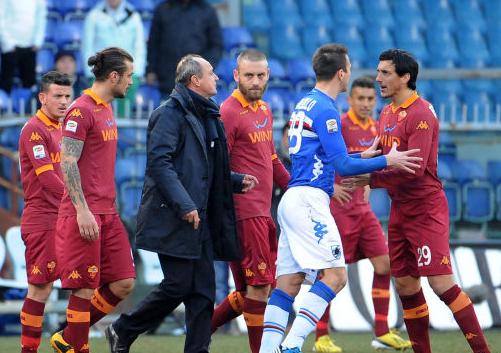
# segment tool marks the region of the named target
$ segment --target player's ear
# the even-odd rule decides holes
[[[239,73],[237,68],[236,67],[233,71],[233,75],[234,81],[238,83],[239,79],[238,73],[239,75]]]
[[[38,98],[41,104],[43,105],[47,104],[46,103],[47,96],[46,93],[41,91],[41,92],[38,93]]]

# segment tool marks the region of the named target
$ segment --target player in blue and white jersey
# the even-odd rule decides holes
[[[367,151],[349,156],[341,132],[341,123],[335,100],[338,94],[346,90],[350,76],[350,64],[347,47],[337,44],[328,44],[318,48],[313,57],[313,67],[317,81],[315,88],[297,104],[289,122],[289,150],[292,163],[291,178],[288,189],[283,196],[278,208],[278,220],[282,231],[279,241],[277,264],[277,285],[271,295],[265,312],[263,336],[259,353],[300,353],[305,338],[315,327],[317,322],[324,312],[327,305],[345,285],[347,276],[340,236],[328,205],[333,192],[335,172],[343,176],[362,174],[388,167],[397,168],[413,173],[422,158],[411,156],[420,150],[396,151],[396,144],[386,156],[378,156],[378,138]],[[289,333],[282,342],[294,298],[305,280],[314,284],[305,296]],[[316,280],[318,270],[324,270],[322,280]]]

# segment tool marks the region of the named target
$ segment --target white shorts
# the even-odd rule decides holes
[[[287,189],[280,202],[278,208],[278,220],[281,231],[279,239],[277,259],[277,276],[302,272],[306,274],[306,280],[311,283],[315,281],[318,270],[346,266],[340,235],[329,207],[330,200],[328,195],[320,189],[307,186],[298,186]]]

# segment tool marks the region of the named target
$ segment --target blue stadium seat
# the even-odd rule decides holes
[[[215,102],[219,105],[221,105],[229,96],[231,94],[225,84],[218,83],[223,81],[218,81],[217,92],[217,94],[213,97],[212,97]]]
[[[289,89],[276,87],[276,88],[270,87],[272,88],[268,88],[263,97],[264,100],[269,103],[271,109],[274,115],[274,119],[278,121],[284,119],[285,115],[290,111],[290,93]]]
[[[94,1],[90,0],[62,0],[57,3],[56,10],[64,16],[71,14],[79,14],[84,15],[94,5]]]
[[[65,21],[58,24],[57,31],[58,35],[54,37],[57,45],[60,49],[73,50],[79,49],[83,32],[83,22],[79,20],[73,21]]]
[[[496,218],[499,221],[501,221],[501,184],[497,186],[496,191],[497,211]]]
[[[485,92],[489,94],[495,94],[497,93],[497,89],[494,84],[493,80],[485,79],[467,79],[462,81],[462,82],[464,89],[465,94],[469,93],[470,92]]]
[[[337,110],[341,113],[344,113],[348,111],[350,107],[348,101],[348,94],[345,92],[338,94],[335,101],[336,101],[336,106]]]
[[[366,61],[366,67],[376,68],[379,62],[378,58],[381,53],[385,50],[396,47],[394,41],[388,28],[384,27],[374,26],[369,26],[365,28],[364,33],[365,45],[367,49],[368,58]]]
[[[419,95],[424,98],[428,100],[430,100],[430,98],[432,95],[432,86],[430,81],[428,80],[418,80],[417,83],[417,90]]]
[[[268,31],[271,25],[271,21],[267,9],[266,4],[261,0],[255,0],[253,1],[245,1],[242,6],[242,10],[243,22],[246,28],[247,28],[252,32],[264,32]]]
[[[288,61],[287,65],[288,69],[288,75],[291,82],[296,88],[298,91],[303,87],[313,87],[315,80],[315,76],[310,60],[306,59],[293,59]]]
[[[354,26],[347,25],[335,27],[332,33],[332,37],[334,42],[341,43],[345,43],[348,48],[349,48],[350,60],[353,68],[360,68],[365,66],[364,62],[367,57],[367,52],[365,48],[363,38],[360,34],[358,29]]]
[[[268,58],[268,65],[270,70],[270,74],[269,85],[274,85],[273,82],[279,82],[279,86],[283,84],[280,84],[287,81],[287,75],[286,71],[284,67],[279,60],[278,60],[274,58]]]
[[[476,29],[485,32],[487,26],[481,10],[477,0],[457,0],[451,2],[455,13],[456,21],[461,27],[461,31],[467,31],[471,29]]]
[[[491,186],[488,182],[475,181],[475,182],[465,184],[462,191],[464,204],[463,213],[463,218],[467,221],[477,223],[483,223],[492,220],[494,216],[494,200],[495,196]]]
[[[243,27],[223,27],[223,38],[225,51],[229,53],[236,51],[237,52],[247,48],[255,47],[253,40],[251,35],[247,29]]]
[[[302,36],[303,42],[302,40],[304,50],[307,57],[312,57],[316,49],[324,44],[331,43],[332,41],[327,27],[321,26],[307,26],[302,31]]]
[[[417,0],[407,0],[405,1],[394,1],[390,2],[392,7],[395,20],[399,29],[401,25],[407,26],[414,26],[420,29],[424,28],[426,24],[422,14],[422,12]]]
[[[236,60],[231,58],[222,58],[219,62],[215,70],[216,73],[220,79],[224,81],[228,84],[233,82],[234,81],[233,76],[233,71],[236,67]]]
[[[0,113],[4,113],[8,111],[10,106],[11,109],[12,107],[11,108],[12,101],[11,103],[10,97],[5,91],[0,89]]]
[[[461,94],[463,91],[463,87],[460,80],[433,80],[431,81],[432,87],[434,92],[438,94],[450,93]]]
[[[488,177],[493,186],[496,186],[501,184],[501,160],[491,160],[487,162]]]
[[[449,218],[451,222],[455,222],[461,219],[462,212],[461,193],[461,189],[458,184],[449,181],[445,181],[443,184],[443,188],[448,202],[449,214]]]
[[[386,190],[378,188],[379,189],[372,189],[369,196],[369,200],[371,207],[373,211],[381,222],[387,222],[389,218],[391,201],[388,194]]]
[[[36,63],[36,71],[38,75],[41,75],[54,68],[54,54],[52,50],[48,49],[42,49],[37,52]]]
[[[132,155],[128,155],[123,158],[117,158],[116,162],[115,173],[115,181],[118,186],[127,181],[142,181],[144,178],[146,166],[146,157],[144,149],[141,154]]]
[[[292,25],[284,26],[277,26],[273,25],[271,29],[271,52],[272,56],[282,60],[287,60],[292,59],[301,58],[305,56],[302,48],[301,41],[296,28]]]
[[[149,39],[150,29],[151,31],[152,20],[144,19],[142,20],[143,28],[143,33],[145,42],[147,42]]]
[[[126,181],[120,185],[119,193],[120,209],[120,214],[122,218],[127,221],[136,218],[138,210],[140,205],[143,185],[142,181]]]
[[[1,145],[10,149],[14,150],[18,150],[18,146],[19,138],[22,126],[9,126],[1,129],[0,136],[0,145]]]
[[[426,14],[426,19],[429,25],[439,23],[444,26],[452,30],[456,23],[451,9],[448,0],[421,0],[420,2],[423,7],[423,13]]]
[[[1,187],[0,190],[0,208],[7,209],[9,208],[9,196],[7,190],[3,187]],[[2,242],[3,244],[4,247],[5,245],[3,242],[3,238],[1,236],[0,238],[0,242]],[[3,265],[3,261],[1,260],[0,259],[0,264]]]
[[[426,46],[425,41],[418,27],[413,25],[400,24],[398,29],[394,31],[395,41],[397,47],[407,50],[412,53],[418,62],[422,63],[428,61],[428,50]]]
[[[333,25],[333,20],[330,14],[330,9],[328,5],[326,0],[299,0],[299,5],[301,12],[302,17],[304,20],[306,27],[313,26],[321,26],[331,28]]]
[[[342,1],[336,0],[330,0],[330,3],[332,11],[332,17],[336,28],[346,25],[354,26],[358,28],[362,28],[365,24],[365,20],[362,15],[362,12],[358,4],[358,0],[346,0]]]
[[[490,60],[490,55],[485,41],[482,34],[479,30],[473,29],[469,29],[457,34],[457,41],[459,46],[459,50],[462,57],[461,64],[462,67],[481,67],[486,66],[486,63]]]
[[[13,88],[10,94],[12,102],[13,110],[15,113],[22,114],[29,114],[34,113],[32,110],[32,105],[33,93],[30,89],[26,88]]]
[[[495,114],[494,105],[489,96],[488,93],[481,91],[473,91],[469,92],[465,92],[463,96],[463,102],[467,107],[467,122],[482,123],[490,121],[495,119]]]
[[[146,129],[144,128],[127,127],[118,128],[118,147],[119,151],[123,152],[127,149],[134,148],[136,149],[145,148],[146,144]]]
[[[160,105],[161,99],[161,94],[157,87],[152,85],[142,84],[138,89],[136,93],[135,100],[135,109],[141,108],[142,111],[149,111],[155,109]]]
[[[482,6],[484,11],[483,12],[485,16],[488,26],[495,25],[499,24],[499,15],[501,12],[501,1],[483,0],[481,6]]]
[[[361,0],[361,5],[365,19],[365,20],[369,25],[373,25],[385,27],[393,27],[395,24],[390,7],[387,0]]]
[[[429,52],[429,60],[427,65],[431,67],[442,68],[451,68],[451,61],[456,62],[459,58],[459,52],[457,48],[456,41],[449,28],[441,24],[430,24],[426,32],[426,39]]]
[[[297,27],[302,27],[303,23],[295,0],[272,0],[268,2],[270,12],[270,16],[272,25],[284,26],[289,25]]]
[[[480,162],[476,160],[457,160],[453,167],[453,174],[459,184],[463,185],[470,182],[477,181],[485,181],[487,178],[486,172],[484,168]]]
[[[439,160],[437,173],[438,171],[438,177],[442,180],[453,180],[453,174],[451,169],[447,162],[446,164],[440,160]]]
[[[446,92],[440,93],[434,92],[434,93],[430,100],[434,108],[436,113],[440,120],[449,123],[453,123],[459,120],[459,118],[461,115],[461,111],[462,103],[457,94],[452,92]]]

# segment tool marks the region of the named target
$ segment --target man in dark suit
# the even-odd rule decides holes
[[[210,323],[215,299],[214,258],[227,261],[237,259],[240,255],[240,246],[237,235],[232,192],[248,192],[257,183],[257,179],[250,175],[234,174],[230,173],[226,140],[217,105],[208,98],[216,94],[216,82],[218,78],[209,62],[198,55],[187,55],[179,61],[176,72],[176,86],[168,101],[154,111],[149,122],[147,139],[147,166],[141,204],[138,215],[136,242],[138,248],[157,252],[165,278],[138,306],[132,313],[123,315],[105,330],[112,353],[126,353],[137,336],[160,322],[182,302],[186,308],[186,330],[185,353],[207,353],[210,341]]]

